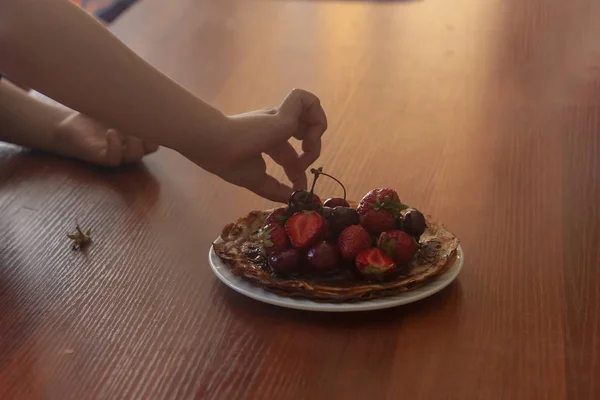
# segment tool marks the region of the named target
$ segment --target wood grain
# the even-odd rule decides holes
[[[237,295],[220,284],[210,271],[205,257],[211,242],[226,223],[254,208],[272,205],[215,178],[166,149],[147,159],[141,167],[118,171],[99,170],[73,162],[3,146],[0,155],[0,399],[319,399],[332,398],[363,399],[600,399],[600,184],[600,4],[591,0],[543,0],[365,1],[143,0],[113,26],[114,32],[149,62],[229,114],[274,105],[294,86],[319,94],[330,121],[320,164],[348,184],[350,198],[358,198],[375,186],[395,187],[404,201],[436,216],[461,237],[467,262],[457,282],[438,295],[414,305],[380,312],[349,315],[324,315],[274,308]],[[71,251],[64,235],[77,222],[95,229],[93,245],[85,255]],[[337,194],[335,185],[322,181],[320,195]]]

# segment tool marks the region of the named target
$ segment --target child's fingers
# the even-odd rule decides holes
[[[123,156],[123,161],[126,163],[133,163],[137,162],[141,160],[145,153],[144,144],[140,139],[130,136],[126,136],[125,144],[125,148]]]
[[[302,147],[303,151],[299,158],[301,166],[305,169],[311,165],[319,158],[321,150],[321,137],[322,131],[319,135],[318,133],[313,133],[309,131],[302,143]]]
[[[301,166],[299,157],[297,152],[289,142],[286,142],[266,152],[276,163],[282,166],[287,176],[293,184],[294,189],[298,190],[307,189],[307,180],[305,170]]]
[[[154,143],[148,143],[147,141],[143,141],[143,145],[145,154],[149,154],[157,151],[159,147],[159,145]]]
[[[281,203],[286,203],[288,200],[292,192],[292,188],[280,182],[273,177],[265,173],[263,178],[258,185],[254,188],[248,188],[257,194],[269,200]]]
[[[301,165],[305,170],[320,157],[321,145],[321,137],[327,128],[327,118],[318,98],[313,93],[298,89],[294,89],[283,102],[280,108],[281,114],[297,119],[304,128],[299,129],[295,136],[298,139],[303,141],[302,147],[303,153],[300,157]]]
[[[325,113],[320,104],[319,98],[313,94],[304,90],[298,89],[294,89],[284,100],[279,109],[280,114],[294,116],[299,119],[304,123],[308,125],[322,125],[324,132],[327,126],[327,119]]]
[[[119,133],[114,129],[109,129],[106,133],[107,146],[105,159],[105,163],[109,166],[117,166],[121,163],[122,145],[122,141]]]

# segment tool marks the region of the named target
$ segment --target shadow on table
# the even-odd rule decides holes
[[[239,314],[240,318],[255,318],[263,320],[281,320],[278,322],[292,321],[303,324],[308,324],[320,327],[352,328],[365,327],[370,324],[376,324],[381,328],[381,324],[398,326],[402,323],[404,318],[432,318],[439,314],[441,318],[454,318],[459,314],[463,297],[461,283],[457,280],[439,293],[417,302],[402,306],[386,309],[373,311],[341,313],[316,312],[288,309],[262,303],[248,298],[231,290],[223,285],[222,290],[225,301],[230,305],[233,314]]]
[[[119,194],[127,205],[131,205],[143,195],[146,212],[151,210],[159,197],[160,187],[156,179],[148,168],[143,163],[115,168],[109,168],[96,166],[75,160],[67,159],[40,152],[27,150],[11,146],[1,146],[0,151],[0,188],[5,190],[29,182],[46,187],[51,191],[66,180],[72,180],[79,185],[105,187]]]

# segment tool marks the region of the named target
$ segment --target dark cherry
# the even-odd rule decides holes
[[[409,209],[403,217],[402,222],[402,230],[412,236],[418,239],[424,232],[426,228],[426,223],[425,218],[422,213],[415,209]]]
[[[301,256],[299,250],[293,248],[289,248],[276,253],[270,255],[268,259],[268,264],[274,271],[282,273],[289,273],[296,272],[299,268]]]
[[[333,232],[330,225],[330,220],[333,210],[332,208],[328,207],[323,207],[322,212],[322,216],[323,216],[325,220],[325,224],[323,230],[322,239],[326,241],[332,242],[336,241],[336,237]]]
[[[399,216],[396,220],[396,229],[399,230],[403,230],[403,216]]]
[[[337,240],[335,235],[330,227],[329,223],[326,221],[321,235],[321,239],[328,242],[335,243]]]
[[[353,225],[357,225],[360,223],[360,219],[358,213],[355,209],[348,207],[338,206],[333,209],[331,215],[328,219],[331,229],[336,236],[347,227]]]
[[[350,207],[349,203],[344,199],[342,198],[328,198],[323,204],[323,206],[334,208],[339,206],[344,207]]]
[[[322,216],[326,219],[330,218],[332,214],[333,210],[333,208],[325,206],[324,206],[322,210]]]
[[[274,210],[266,217],[264,225],[266,226],[267,225],[273,223],[284,227],[285,223],[289,217],[288,211],[286,207],[281,207]]]
[[[314,192],[315,186],[320,174],[316,169],[313,173],[314,177],[310,191],[302,190],[297,190],[293,192],[288,201],[288,211],[290,215],[303,211],[316,211],[320,214],[323,206],[319,197]]]
[[[303,190],[300,190],[293,192],[288,202],[288,211],[290,215],[292,215],[297,212],[304,211],[315,211],[320,212],[322,208],[322,204],[320,199],[317,195],[307,191]]]
[[[336,245],[326,242],[321,242],[310,248],[307,253],[307,260],[314,270],[322,272],[329,271],[337,268],[340,263],[340,256],[339,251]]]

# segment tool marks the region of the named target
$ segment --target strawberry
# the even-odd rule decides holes
[[[382,232],[389,230],[394,229],[396,225],[396,219],[393,214],[385,210],[372,210],[367,210],[360,214],[360,223],[366,230],[375,235],[378,235]]]
[[[403,231],[397,230],[390,230],[381,234],[378,241],[378,247],[384,251],[387,254],[399,265],[407,264],[413,257],[417,250],[417,244],[413,237]]]
[[[353,261],[358,253],[371,247],[371,238],[368,232],[364,228],[359,225],[351,225],[342,231],[338,239],[338,245],[343,259],[349,261]]]
[[[367,278],[372,278],[383,279],[387,275],[394,272],[396,270],[396,266],[393,260],[378,248],[369,248],[371,249],[364,250],[357,255],[355,262],[356,267],[361,274]]]
[[[260,237],[262,240],[267,254],[286,249],[290,247],[290,243],[283,227],[275,223],[271,223],[263,227],[260,233]]]
[[[302,249],[309,246],[322,236],[325,223],[324,218],[320,215],[313,211],[303,211],[295,213],[292,217],[290,217],[285,225],[285,229],[293,247],[298,249]]]
[[[399,216],[401,210],[407,208],[401,202],[397,193],[391,189],[384,189],[380,188],[378,189],[374,189],[368,192],[361,200],[357,209],[360,214],[371,209],[378,210],[386,210],[397,216]]]
[[[361,223],[370,233],[377,235],[384,231],[394,229],[396,225],[396,218],[401,217],[400,210],[407,208],[400,201],[397,193],[391,189],[374,189],[367,193],[361,200],[357,209]]]
[[[288,218],[288,215],[286,207],[281,207],[274,210],[266,217],[265,222],[264,224],[267,225],[273,223],[274,223],[283,227]]]

